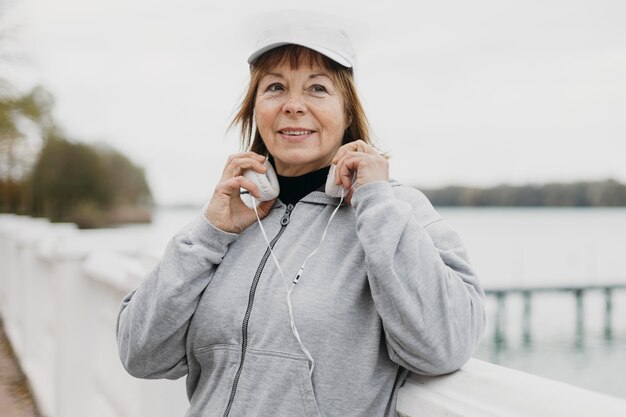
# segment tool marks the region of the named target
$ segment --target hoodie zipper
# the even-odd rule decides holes
[[[236,393],[238,384],[242,371],[246,355],[248,340],[248,327],[257,287],[261,274],[270,255],[271,255],[270,248],[267,248],[256,271],[255,275],[250,288],[248,303],[242,326],[242,335],[241,356],[240,363],[234,378],[228,403],[225,411],[222,417],[228,417],[232,407]],[[281,228],[277,234],[270,243],[270,247],[273,248],[280,237],[283,233],[290,220],[290,215],[294,207],[294,204],[289,204],[286,209],[281,219]]]

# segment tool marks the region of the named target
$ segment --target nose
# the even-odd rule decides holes
[[[290,115],[303,114],[306,112],[306,106],[304,102],[303,98],[301,94],[296,92],[291,92],[287,97],[287,99],[283,106],[282,111],[286,114]]]

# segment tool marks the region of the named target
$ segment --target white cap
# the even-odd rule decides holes
[[[255,51],[248,57],[248,63],[252,65],[257,58],[266,52],[277,47],[290,44],[300,45],[318,52],[322,54],[343,66],[353,69],[356,63],[356,54],[351,41],[346,31],[336,17],[315,12],[308,12],[288,10],[271,13],[263,23],[260,33],[257,39]]]

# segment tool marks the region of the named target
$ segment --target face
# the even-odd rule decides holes
[[[301,64],[298,69],[293,69],[286,63],[275,67],[260,80],[255,103],[255,117],[258,130],[269,152],[274,158],[275,165],[278,173],[285,176],[298,176],[328,166],[341,144],[344,132],[347,127],[347,122],[344,110],[344,99],[327,71],[319,67]]]

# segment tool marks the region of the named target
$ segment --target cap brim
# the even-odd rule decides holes
[[[329,58],[343,66],[348,68],[352,68],[353,66],[350,62],[340,55],[323,47],[315,45],[296,42],[292,41],[290,42],[275,42],[262,47],[258,49],[249,56],[247,62],[251,65],[262,55],[267,52],[271,50],[284,45],[293,44],[303,46],[307,48],[311,49]]]

